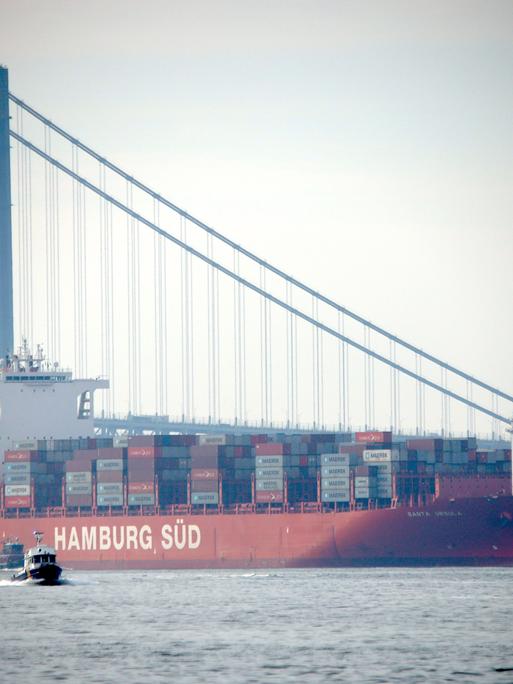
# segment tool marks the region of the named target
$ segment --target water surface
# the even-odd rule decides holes
[[[56,587],[13,585],[0,579],[0,610],[2,630],[0,652],[3,681],[49,682],[53,681],[137,683],[146,682],[391,682],[513,682],[513,569],[434,569],[372,569],[244,571],[187,571],[65,572],[69,583]]]

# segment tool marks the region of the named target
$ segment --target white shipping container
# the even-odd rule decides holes
[[[123,501],[123,495],[97,495],[97,506],[123,506],[124,502]]]
[[[217,435],[208,434],[204,435],[198,435],[198,445],[218,445],[222,446],[227,444],[227,439],[226,435]]]
[[[90,471],[82,471],[78,472],[66,472],[66,483],[83,483],[88,482],[90,483],[92,479],[92,475]]]
[[[329,478],[321,480],[321,489],[342,489],[349,488],[349,478]]]
[[[389,449],[385,450],[363,450],[363,461],[367,463],[396,462],[402,460],[406,460],[408,454],[404,451],[402,452],[398,449]]]
[[[350,469],[348,465],[333,465],[329,466],[321,466],[321,478],[340,477],[348,477]]]
[[[260,456],[255,456],[255,462],[257,467],[283,467],[283,455],[264,455]]]
[[[5,496],[30,496],[30,485],[5,485]]]
[[[329,454],[320,454],[320,462],[321,466],[344,465],[348,466],[357,462],[357,458],[353,455],[345,453],[334,454],[333,452]]]
[[[349,502],[350,498],[348,490],[323,490],[321,496],[322,501],[331,502]]]
[[[13,447],[14,450],[31,450],[38,451],[38,440],[23,440],[21,441],[15,441]]]
[[[97,465],[97,470],[123,470],[123,459],[99,459],[96,461]]]

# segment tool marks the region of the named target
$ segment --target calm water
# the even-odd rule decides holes
[[[331,570],[105,572],[67,572],[70,583],[59,587],[16,586],[0,581],[0,664],[2,681],[49,682],[54,680],[80,682],[294,682],[348,681],[365,682],[513,682],[513,569],[354,569]]]

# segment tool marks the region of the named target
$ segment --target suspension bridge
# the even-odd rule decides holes
[[[0,68],[0,354],[12,353],[21,337],[43,342],[48,361],[72,366],[77,376],[108,376],[112,387],[98,400],[98,427],[107,430],[203,431],[234,428],[338,430],[384,428],[416,434],[486,433],[497,439],[513,414],[513,396],[401,338],[298,279],[191,214],[109,160],[10,91],[7,68]]]

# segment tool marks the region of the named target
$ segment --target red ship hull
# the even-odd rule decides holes
[[[224,568],[317,567],[367,565],[513,565],[513,496],[465,498],[453,501],[441,500],[420,508],[401,507],[394,509],[365,510],[348,512],[211,514],[207,515],[85,516],[6,518],[0,519],[0,538],[16,536],[28,546],[35,528],[43,532],[48,543],[56,547],[60,563],[69,568],[78,569]]]

